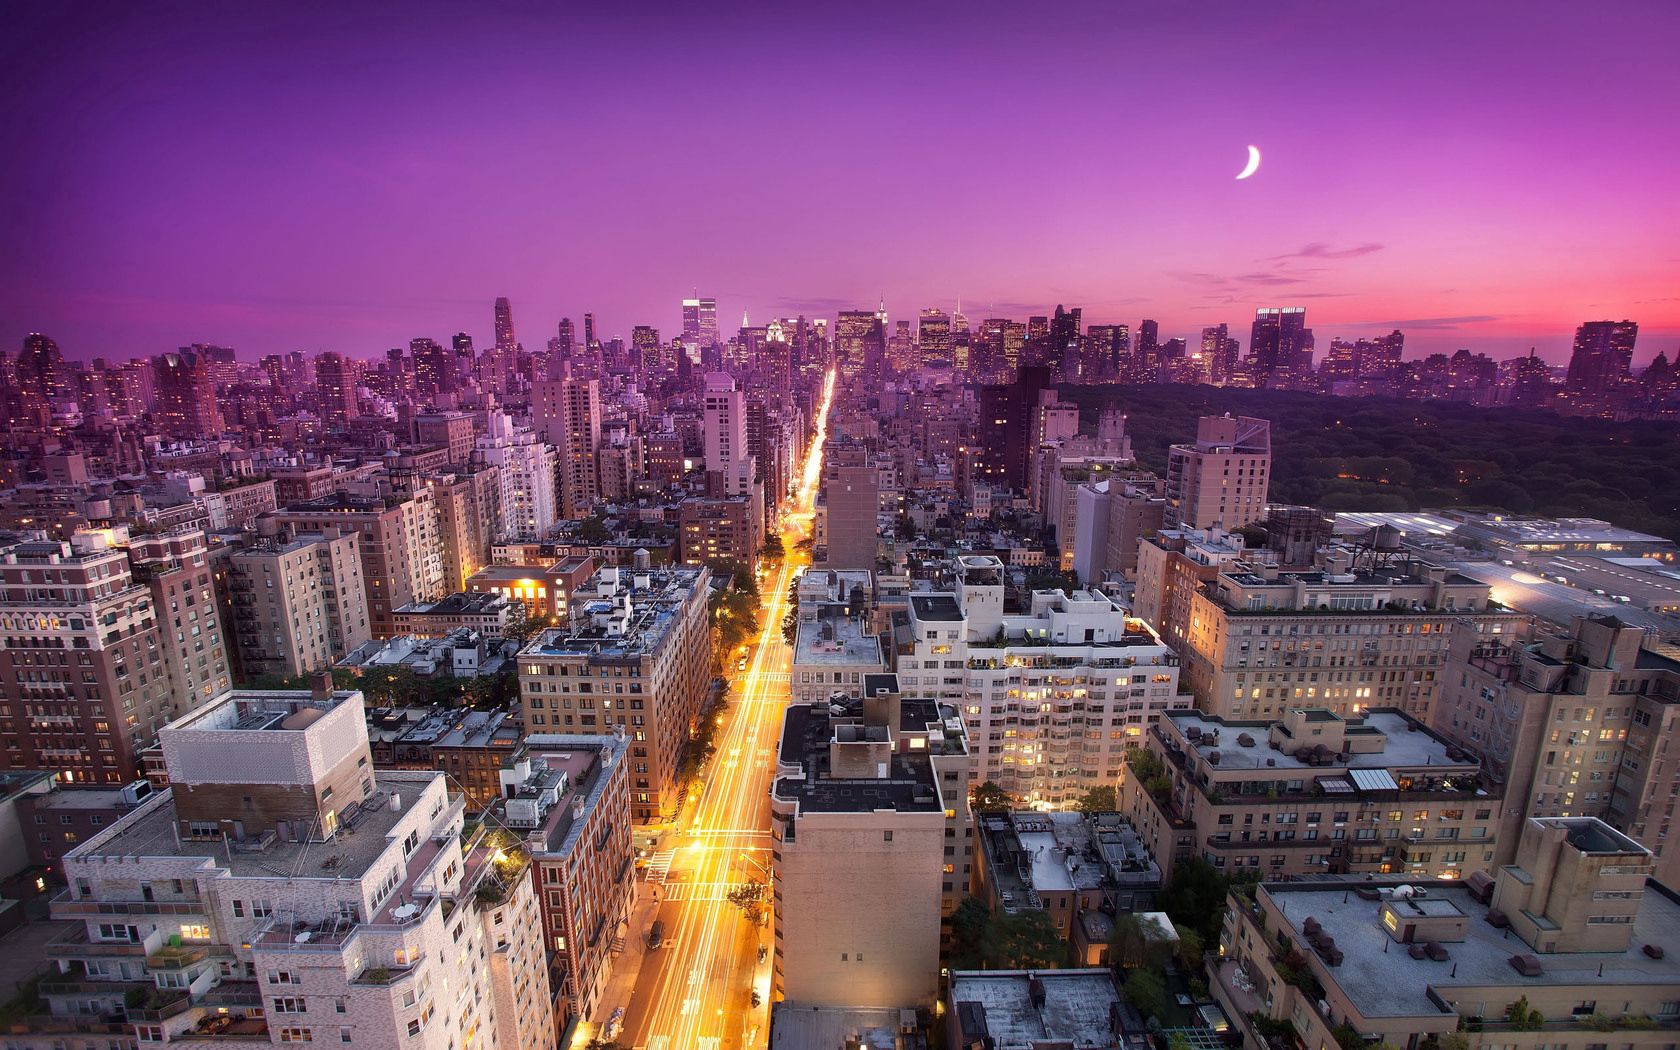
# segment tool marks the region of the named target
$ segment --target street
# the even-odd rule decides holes
[[[643,881],[632,913],[630,942],[616,962],[612,982],[592,1024],[582,1026],[573,1047],[586,1045],[616,1008],[624,1008],[619,1044],[653,1050],[728,1050],[765,1045],[769,1006],[771,925],[754,928],[727,898],[731,888],[753,880],[765,884],[768,911],[770,854],[768,790],[789,689],[792,652],[781,634],[791,585],[810,557],[795,545],[809,536],[835,376],[829,373],[815,434],[782,535],[787,553],[761,580],[761,628],[745,670],[731,670],[730,704],[716,737],[716,752],[679,816],[675,831],[666,833]],[[654,920],[662,924],[662,943],[656,948],[646,942]]]

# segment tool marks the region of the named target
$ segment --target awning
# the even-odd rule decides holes
[[[1362,791],[1368,791],[1399,790],[1399,785],[1386,769],[1354,769],[1349,772],[1355,786]]]
[[[1353,785],[1346,779],[1342,777],[1328,777],[1317,780],[1317,787],[1326,794],[1351,794],[1354,790]]]

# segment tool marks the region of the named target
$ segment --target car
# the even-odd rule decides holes
[[[649,949],[657,949],[662,945],[663,937],[663,925],[662,920],[655,920],[652,924],[647,939]]]
[[[748,665],[748,661],[745,657],[738,661],[737,666],[738,671],[745,671]]]

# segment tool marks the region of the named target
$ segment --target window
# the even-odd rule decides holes
[[[342,1043],[348,1043],[352,1042],[352,1029],[349,1027],[340,1027],[340,1039]]]
[[[274,1012],[283,1014],[288,1013],[302,1013],[307,1012],[307,1002],[305,997],[277,997],[274,1001]]]
[[[305,1027],[283,1027],[280,1031],[280,1042],[285,1043],[305,1043],[313,1041],[312,1029]]]
[[[267,977],[268,983],[275,985],[296,985],[302,983],[299,975],[291,971],[269,971]]]

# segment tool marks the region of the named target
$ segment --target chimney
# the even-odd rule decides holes
[[[330,670],[321,670],[310,675],[309,682],[312,701],[324,701],[331,698],[335,690],[334,680]]]

